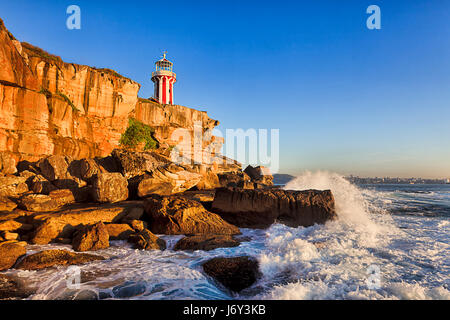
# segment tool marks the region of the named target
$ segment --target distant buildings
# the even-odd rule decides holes
[[[373,178],[367,178],[350,175],[351,176],[345,177],[349,182],[356,184],[450,184],[450,179],[434,179],[412,178],[399,178],[385,177],[381,178],[377,177]]]

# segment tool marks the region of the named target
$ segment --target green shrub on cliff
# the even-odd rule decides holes
[[[147,125],[135,119],[131,118],[129,120],[129,125],[125,132],[121,135],[120,144],[125,147],[134,148],[141,142],[145,142],[144,150],[150,149],[154,149],[158,148],[158,143],[153,136],[154,132],[154,129]]]
[[[71,107],[73,112],[79,112],[79,111],[70,99],[70,98],[65,95],[64,93],[57,91],[57,94],[65,100]]]

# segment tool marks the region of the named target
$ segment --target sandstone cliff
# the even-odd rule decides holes
[[[214,128],[219,122],[209,118],[205,112],[176,105],[161,105],[152,101],[138,98],[139,84],[108,69],[99,69],[87,66],[64,62],[59,58],[29,44],[20,42],[11,35],[0,19],[0,150],[12,153],[17,160],[36,160],[44,156],[63,154],[77,159],[108,155],[112,150],[118,146],[120,137],[127,127],[129,118],[133,117],[153,127],[158,141],[169,146],[178,143],[170,139],[173,132],[178,128],[185,128],[191,133],[194,129],[195,121],[200,121],[203,131]],[[203,147],[211,142],[205,141]]]

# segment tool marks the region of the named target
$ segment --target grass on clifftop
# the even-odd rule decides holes
[[[29,57],[39,57],[45,60],[55,61],[56,62],[62,62],[62,60],[59,56],[53,55],[47,52],[40,48],[30,44],[26,42],[21,42],[22,46],[26,51]]]
[[[158,144],[157,140],[153,137],[154,129],[147,125],[135,119],[131,118],[129,120],[129,125],[125,132],[121,135],[120,144],[123,146],[130,148],[136,148],[139,143],[145,142],[144,150],[153,149],[158,148]]]

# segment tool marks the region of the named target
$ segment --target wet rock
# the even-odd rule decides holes
[[[0,299],[6,299],[10,300],[17,299],[23,299],[28,297],[33,294],[36,290],[26,287],[23,281],[17,277],[5,275],[0,275]]]
[[[109,239],[112,240],[126,240],[128,239],[130,235],[134,233],[134,229],[132,228],[127,224],[105,224],[106,228],[109,235]]]
[[[203,268],[204,272],[232,291],[239,292],[255,283],[259,275],[259,265],[256,259],[246,256],[241,257],[225,258],[222,257],[214,258],[203,264]]]
[[[13,243],[5,243],[7,244],[0,245],[0,271],[3,271],[11,268],[16,262],[18,258],[26,254],[26,250],[23,246]]]
[[[191,251],[200,250],[209,251],[217,248],[236,247],[240,245],[240,241],[236,240],[230,235],[195,235],[193,236],[188,236],[178,241],[174,246],[174,250],[193,250]]]
[[[181,197],[177,196],[163,196],[153,195],[144,201],[145,211],[150,223],[150,230],[157,234],[236,234],[240,233],[239,229],[223,220],[220,216],[206,210],[199,202]]]
[[[46,250],[33,254],[27,256],[18,263],[16,267],[18,269],[33,270],[37,270],[52,267],[58,265],[74,265],[87,263],[93,261],[104,260],[104,258],[100,256],[91,254],[81,253],[77,253],[65,250]]]
[[[315,190],[298,191],[271,189],[269,190],[247,190],[232,188],[222,188],[216,190],[215,198],[212,204],[212,211],[218,214],[225,220],[240,227],[259,228],[266,228],[275,222],[279,222],[292,227],[305,226],[305,227],[313,225],[317,223],[321,224],[337,218],[335,207],[334,198],[330,190],[321,191]]]
[[[96,175],[93,179],[92,192],[92,196],[95,201],[103,203],[113,203],[123,201],[128,198],[128,184],[127,179],[123,177],[120,173],[101,173]]]
[[[115,298],[129,298],[137,296],[143,294],[146,290],[146,283],[144,282],[125,282],[125,283],[118,286],[115,286],[112,290],[113,293]]]
[[[109,246],[109,236],[108,231],[105,225],[101,222],[95,224],[82,227],[75,235],[72,242],[73,249],[76,251],[93,251],[108,248]]]
[[[158,250],[162,250],[166,249],[166,244],[164,240],[159,238],[151,232],[146,229],[142,231],[141,232],[130,235],[128,242],[133,243],[135,248],[138,249],[151,250],[153,249]]]

